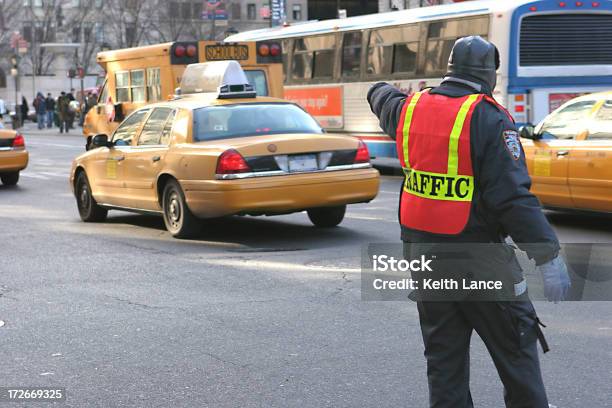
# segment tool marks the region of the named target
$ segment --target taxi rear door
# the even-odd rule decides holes
[[[577,141],[571,153],[569,168],[569,184],[572,198],[576,207],[585,209],[608,212],[612,211],[612,97],[597,104],[586,135],[586,139]]]
[[[168,150],[175,110],[169,107],[158,107],[153,109],[142,129],[135,146],[130,150],[125,159],[125,174],[126,192],[130,198],[130,207],[146,210],[155,211],[160,209],[157,198],[156,183],[157,178],[164,165],[164,159]]]
[[[596,101],[585,101],[581,100],[569,104],[550,115],[536,128],[535,132],[540,135],[541,139],[534,141],[532,145],[526,142],[525,147],[529,169],[532,179],[532,192],[537,195],[544,205],[554,207],[572,208],[574,206],[569,185],[569,165],[571,157],[578,135],[584,132]]]

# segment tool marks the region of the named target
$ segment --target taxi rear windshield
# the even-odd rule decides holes
[[[194,120],[193,133],[195,141],[203,141],[239,137],[261,135],[301,133],[322,134],[323,130],[311,116],[296,105],[287,103],[256,103],[252,104],[241,104],[207,107],[194,110]]]

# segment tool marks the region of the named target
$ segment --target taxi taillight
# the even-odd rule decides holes
[[[231,150],[227,150],[221,154],[218,160],[216,171],[217,174],[230,174],[243,173],[251,171],[250,167],[247,163],[242,155],[234,149],[229,149]]]
[[[20,134],[18,132],[13,140],[12,145],[13,148],[24,148],[25,146],[25,142],[24,137]]]
[[[370,157],[368,149],[366,145],[363,141],[359,141],[359,145],[355,156],[354,162],[355,164],[360,163],[369,163],[370,161]]]

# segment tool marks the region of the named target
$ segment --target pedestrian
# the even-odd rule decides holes
[[[70,103],[76,100],[75,95],[74,97],[75,89],[71,88],[69,93],[66,95],[69,103],[68,116],[68,125],[70,129],[74,129],[74,121],[76,114],[75,104]]]
[[[23,95],[20,107],[21,118],[21,124],[25,123],[25,121],[28,117],[29,113],[29,106],[27,100]]]
[[[451,52],[447,74],[440,86],[408,96],[386,83],[375,84],[368,93],[368,100],[384,131],[396,140],[399,159],[406,175],[400,199],[401,234],[406,254],[414,255],[413,245],[418,249],[438,243],[496,243],[495,247],[506,249],[505,239],[507,235],[535,261],[543,276],[545,293],[548,299],[556,302],[564,299],[570,284],[566,266],[559,254],[560,247],[555,233],[542,213],[539,200],[529,191],[531,184],[525,163],[525,158],[513,119],[492,97],[499,66],[499,54],[495,46],[477,35],[458,39]],[[544,352],[548,351],[533,305],[526,295],[521,271],[513,251],[505,251],[506,256],[493,262],[492,273],[501,271],[513,275],[515,301],[434,301],[418,296],[417,305],[425,351],[431,408],[473,408],[469,385],[469,351],[471,333],[475,330],[483,340],[494,362],[505,389],[506,407],[549,408],[540,370],[537,343],[539,339]]]
[[[51,94],[52,93],[48,93],[46,99],[45,98],[45,103],[47,115],[47,128],[51,128],[53,127],[55,107],[55,101]]]
[[[67,134],[69,131],[69,107],[70,101],[68,97],[64,91],[62,91],[58,99],[57,104],[58,113],[59,119],[59,123],[60,133],[66,132]]]
[[[38,92],[35,99],[34,98],[33,105],[36,113],[37,121],[37,126],[39,130],[43,129],[45,125],[45,120],[47,116],[46,107],[46,101],[42,93]]]

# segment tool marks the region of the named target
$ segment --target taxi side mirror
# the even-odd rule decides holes
[[[112,147],[113,144],[108,140],[108,135],[104,134],[96,134],[92,139],[91,144],[92,148],[105,147]]]
[[[535,129],[533,125],[529,123],[529,124],[520,127],[519,130],[519,134],[521,138],[531,139],[532,140],[536,140],[540,139],[539,135],[535,135]]]

